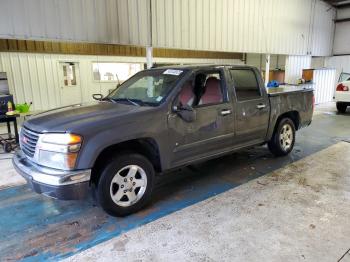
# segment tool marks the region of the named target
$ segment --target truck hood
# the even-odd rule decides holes
[[[113,118],[113,121],[118,121],[118,118],[122,118],[122,117],[141,112],[152,109],[154,107],[135,106],[121,103],[101,102],[92,102],[94,103],[83,104],[79,104],[68,106],[46,111],[35,115],[25,122],[24,126],[34,131],[41,132],[73,132],[84,129],[86,127],[100,124],[106,120]]]

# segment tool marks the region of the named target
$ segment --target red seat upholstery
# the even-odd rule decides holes
[[[206,82],[205,88],[205,92],[201,98],[199,105],[205,104],[209,104],[218,103],[222,102],[222,94],[220,84],[220,80],[214,77],[209,77]]]
[[[183,105],[187,105],[192,106],[192,105],[194,98],[194,94],[192,88],[192,86],[190,82],[186,82],[183,87],[180,93],[179,98],[179,102]]]

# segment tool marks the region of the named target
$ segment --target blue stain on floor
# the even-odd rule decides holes
[[[54,261],[68,257],[121,234],[172,213],[226,191],[302,158],[334,144],[335,140],[324,132],[318,135],[322,128],[318,127],[314,129],[306,129],[303,136],[297,139],[298,143],[291,155],[281,158],[273,158],[266,148],[261,147],[247,150],[221,158],[165,175],[160,178],[151,204],[140,212],[124,218],[111,217],[105,213],[90,199],[86,201],[60,201],[52,199],[33,193],[26,185],[0,190],[0,261],[14,260],[31,261]]]
[[[93,207],[93,201],[78,201],[70,202],[53,200],[33,193],[25,186],[20,186],[0,191],[0,219],[1,223],[0,234],[0,260],[44,261],[61,259],[100,243],[129,230],[157,219],[168,214],[233,188],[234,184],[220,180],[215,183],[199,186],[191,186],[180,191],[171,197],[159,201],[143,211],[125,218],[117,218],[109,216],[97,207]],[[17,199],[26,194],[26,199]]]

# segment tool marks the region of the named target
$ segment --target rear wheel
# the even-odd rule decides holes
[[[271,139],[268,143],[268,147],[271,152],[276,156],[283,156],[289,154],[292,150],[294,146],[295,140],[295,126],[293,121],[289,118],[283,118],[278,124]]]
[[[336,102],[336,107],[338,112],[341,113],[345,113],[345,112],[347,108],[347,104],[342,102]]]
[[[97,198],[99,203],[105,211],[111,215],[118,216],[125,216],[140,210],[150,199],[153,188],[155,172],[153,166],[147,158],[139,154],[129,153],[131,154],[124,154],[111,159],[103,170],[97,186]]]

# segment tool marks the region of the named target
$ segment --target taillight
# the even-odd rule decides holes
[[[339,83],[336,89],[336,91],[349,91],[349,87],[344,85],[345,84],[340,83],[340,85]]]

